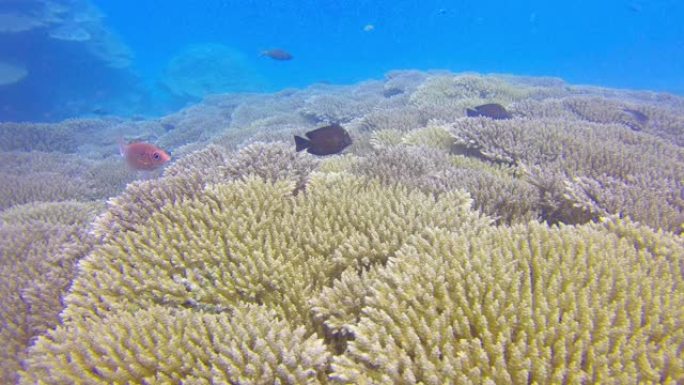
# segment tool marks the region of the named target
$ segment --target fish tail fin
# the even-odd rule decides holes
[[[475,117],[480,116],[480,114],[477,110],[470,108],[466,108],[466,115],[469,117]]]
[[[307,149],[310,145],[310,141],[306,139],[296,135],[294,136],[296,147],[296,151],[298,152]]]
[[[119,147],[119,152],[122,157],[125,157],[126,149],[127,144],[126,143],[123,137],[118,137],[117,139],[117,143]]]

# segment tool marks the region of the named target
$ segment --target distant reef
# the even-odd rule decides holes
[[[132,50],[104,23],[104,14],[88,0],[31,0],[13,1],[0,1],[0,52],[4,53],[0,60],[0,121],[57,121],[69,117],[91,113],[96,114],[106,105],[110,108],[122,108],[110,102],[117,99],[133,103],[144,97],[137,77],[130,68],[133,56]]]
[[[684,375],[684,98],[668,94],[571,85],[555,78],[403,70],[388,73],[384,78],[342,87],[324,84],[270,94],[236,93],[207,96],[199,103],[158,119],[74,119],[52,124],[0,123],[0,341],[0,382],[7,384],[275,384],[556,384],[561,383],[682,384]],[[170,152],[173,162],[157,174],[141,175],[126,169],[115,142],[122,137],[152,142]],[[322,157],[296,151],[293,136],[336,122],[349,132],[354,142],[342,154]],[[466,110],[497,103],[507,114],[469,117]]]

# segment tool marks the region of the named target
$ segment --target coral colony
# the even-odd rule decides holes
[[[316,85],[279,94],[220,94],[157,120],[75,119],[53,124],[0,123],[0,234],[0,342],[0,380],[7,384],[117,384],[190,383],[275,384],[679,384],[684,383],[684,199],[684,99],[670,95],[576,86],[551,78],[397,71],[380,80],[346,86]],[[160,176],[143,180],[116,154],[116,133],[173,153],[173,160],[159,167]],[[22,77],[22,68],[3,66],[5,82]],[[83,39],[83,32],[55,30]]]

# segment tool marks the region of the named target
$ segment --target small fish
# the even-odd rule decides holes
[[[623,108],[622,110],[627,113],[631,115],[638,123],[642,125],[646,125],[648,123],[649,119],[647,115],[640,111],[633,109],[627,108]]]
[[[330,125],[318,128],[305,134],[308,139],[303,138],[299,136],[294,136],[297,152],[301,151],[305,149],[310,153],[314,155],[328,155],[340,153],[345,148],[351,144],[352,140],[348,132],[338,124],[335,123]]]
[[[370,32],[374,30],[375,28],[376,27],[372,24],[367,24],[363,27],[363,31],[366,32]]]
[[[466,109],[466,113],[468,117],[477,117],[479,116],[486,117],[497,120],[510,119],[513,117],[502,105],[495,103],[489,103],[491,104],[486,104]]]
[[[265,50],[261,52],[261,56],[265,56],[275,60],[284,61],[288,61],[293,59],[293,55],[290,53],[282,49],[268,49],[270,50]]]
[[[170,155],[162,149],[152,144],[143,142],[135,142],[127,144],[120,139],[119,144],[120,153],[130,167],[137,170],[154,170],[171,160]]]
[[[631,2],[627,4],[628,9],[633,12],[636,13],[637,13],[641,12],[643,8],[641,4],[637,2]]]

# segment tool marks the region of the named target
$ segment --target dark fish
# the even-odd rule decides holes
[[[162,126],[166,132],[170,131],[176,128],[174,124],[172,123],[168,123],[164,122],[166,123],[161,123]]]
[[[648,123],[649,117],[645,114],[640,111],[632,109],[626,108],[624,108],[623,111],[629,113],[639,124],[644,125]]]
[[[479,116],[486,117],[497,120],[510,119],[513,117],[502,105],[495,103],[489,103],[491,104],[486,104],[466,109],[467,117],[477,117]]]
[[[405,92],[401,89],[397,88],[389,88],[384,90],[383,91],[383,96],[387,98],[398,95],[402,94]]]
[[[337,154],[352,143],[352,139],[346,130],[338,124],[335,123],[330,125],[318,128],[305,134],[308,139],[303,138],[299,136],[294,136],[296,147],[296,151],[301,151],[305,149],[310,153],[316,155],[326,155]]]
[[[291,60],[293,59],[293,55],[286,51],[282,49],[268,49],[270,50],[266,50],[262,51],[261,56],[266,56],[272,59],[282,61],[286,61]]]
[[[642,6],[640,3],[634,2],[632,2],[627,5],[627,6],[629,10],[635,13],[638,13],[642,11]]]

